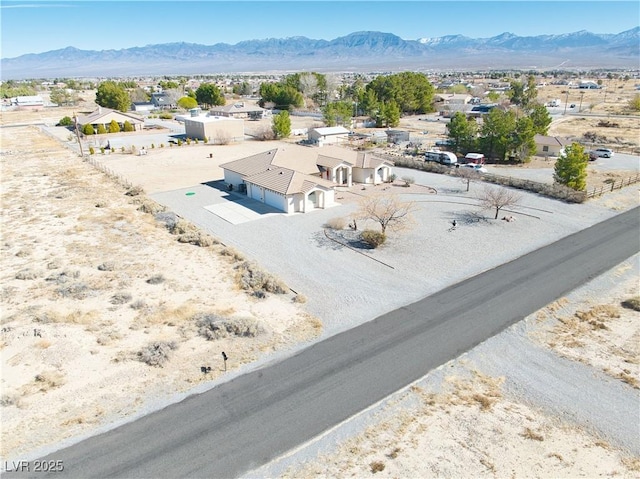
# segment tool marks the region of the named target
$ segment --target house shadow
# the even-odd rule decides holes
[[[215,180],[201,183],[200,184],[220,191],[220,197],[223,201],[206,209],[217,214],[234,223],[238,221],[226,217],[231,214],[235,217],[241,216],[252,217],[273,214],[282,215],[287,214],[276,208],[249,197],[245,194],[234,190],[229,190],[229,184],[222,180]]]

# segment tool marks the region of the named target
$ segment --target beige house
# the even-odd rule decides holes
[[[244,102],[237,102],[232,104],[221,106],[215,106],[209,110],[209,114],[213,116],[236,118],[240,118],[259,119],[264,118],[270,115],[271,111],[262,108],[256,105]]]
[[[558,137],[547,136],[536,134],[534,138],[536,146],[536,156],[540,156],[547,157],[551,156],[556,157],[561,154],[566,146],[571,144],[571,141],[567,139]]]
[[[309,154],[311,149],[292,145],[285,148],[275,149],[220,165],[223,169],[225,182],[230,185],[230,189],[245,193],[251,198],[276,208],[286,213],[307,212],[317,208],[325,208],[335,204],[334,183],[321,178],[318,167],[313,163],[312,158]]]
[[[135,131],[143,131],[144,120],[141,116],[128,112],[123,112],[103,107],[99,107],[98,109],[88,115],[79,117],[77,121],[81,129],[87,124],[91,124],[96,132],[98,129],[99,125],[103,125],[107,131],[112,121],[115,120],[118,124],[121,131],[123,131],[125,122],[129,122]]]
[[[320,146],[331,144],[345,143],[348,140],[349,130],[341,126],[336,126],[334,127],[323,127],[310,129],[308,133],[308,140],[313,143],[317,144]]]
[[[366,184],[379,184],[388,180],[393,164],[370,153],[356,151],[335,146],[326,147],[321,150],[294,145],[289,145],[282,148],[274,149],[220,165],[224,172],[224,180],[230,189],[246,194],[250,197],[287,213],[300,212],[307,212],[317,208],[325,208],[335,204],[335,195],[334,188],[339,185],[351,187],[354,181]]]
[[[240,141],[244,140],[244,121],[240,119],[206,115],[199,116],[185,116],[179,117],[180,121],[184,122],[185,128],[185,134],[187,138],[206,140],[212,143],[220,143]]]

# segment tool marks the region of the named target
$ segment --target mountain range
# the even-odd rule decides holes
[[[596,34],[585,31],[564,34],[521,37],[510,33],[505,33],[489,38],[472,38],[461,35],[405,40],[391,33],[365,31],[357,32],[331,40],[315,40],[304,37],[274,38],[244,41],[233,45],[222,43],[207,45],[180,42],[150,45],[116,50],[89,51],[72,47],[0,60],[2,79],[70,77],[113,77],[120,76],[237,73],[259,73],[310,70],[322,72],[338,71],[461,70],[480,70],[514,68],[521,69],[594,69],[599,68],[638,69],[640,58],[640,26],[617,34]]]

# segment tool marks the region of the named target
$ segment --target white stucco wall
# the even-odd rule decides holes
[[[224,179],[225,183],[234,185],[233,186],[235,191],[239,191],[239,185],[243,183],[242,177],[240,174],[224,169]]]

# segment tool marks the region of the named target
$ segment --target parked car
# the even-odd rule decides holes
[[[462,165],[462,167],[471,169],[479,173],[487,173],[487,169],[483,166],[484,165],[470,163]]]
[[[610,158],[614,156],[614,152],[610,149],[606,148],[597,148],[591,151],[591,153],[592,153],[598,157],[606,158]]]

